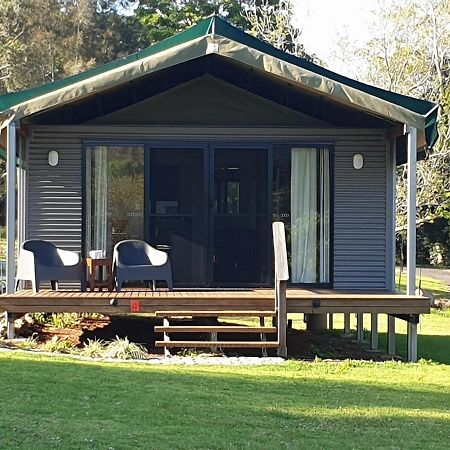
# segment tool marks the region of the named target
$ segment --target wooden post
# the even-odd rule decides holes
[[[349,334],[351,333],[350,320],[350,313],[344,313],[344,334]]]
[[[170,347],[164,346],[164,356],[166,357],[171,356],[171,354],[169,348]],[[163,326],[165,327],[169,327],[170,325],[169,319],[166,317],[164,317],[163,320]],[[170,341],[170,338],[169,333],[165,332],[163,334],[163,340],[166,342]]]
[[[396,351],[396,338],[395,321],[395,317],[390,315],[388,315],[388,319],[387,340],[387,351],[388,355],[395,355]]]
[[[371,347],[370,345],[371,350],[378,350],[379,343],[378,334],[378,314],[376,313],[372,313],[371,316]]]
[[[275,268],[275,302],[277,317],[278,341],[278,355],[284,358],[287,358],[287,347],[286,338],[287,320],[286,293],[287,281],[289,277],[287,254],[284,224],[281,222],[275,222],[272,224],[274,252]]]
[[[334,327],[333,320],[333,313],[329,313],[328,316],[328,328],[331,332],[332,331]]]
[[[259,319],[260,327],[265,327],[265,318],[264,316],[260,316]],[[267,357],[268,355],[267,348],[265,347],[261,349],[262,353],[262,357]],[[261,334],[260,332],[260,338],[262,342],[266,342],[266,333],[262,332]]]
[[[408,322],[407,325],[407,360],[410,362],[417,362],[418,358],[417,347],[417,323]]]
[[[278,339],[279,345],[278,354],[280,357],[287,358],[287,335],[287,322],[286,299],[286,281],[278,281],[277,291],[278,291],[277,299],[278,298],[277,318],[278,334]]]
[[[359,342],[363,342],[364,340],[364,336],[363,317],[364,317],[363,313],[358,313],[356,314],[357,318],[357,341]]]
[[[15,333],[14,322],[16,318],[16,314],[12,313],[9,313],[5,312],[6,324],[7,328],[6,331],[7,339],[14,339],[15,337]]]

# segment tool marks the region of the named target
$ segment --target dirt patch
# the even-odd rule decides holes
[[[89,339],[95,339],[109,341],[117,337],[122,338],[128,337],[129,341],[141,344],[146,348],[150,355],[161,355],[164,349],[155,347],[155,340],[162,339],[162,336],[155,333],[153,328],[157,325],[162,325],[162,319],[157,318],[127,315],[95,318],[84,318],[75,326],[64,328],[58,328],[53,326],[34,324],[29,326],[27,330],[21,334],[25,337],[34,336],[40,346],[53,339],[68,340],[75,346],[80,347]],[[316,358],[329,359],[350,359],[382,361],[392,358],[383,353],[371,351],[364,346],[356,342],[353,337],[344,337],[334,333],[319,333],[293,329],[289,329],[287,336],[288,351],[291,358],[312,360]],[[261,349],[223,349],[223,353],[229,356],[261,356]],[[171,335],[173,340],[205,340],[209,337],[206,333],[193,335],[180,333]],[[254,340],[259,339],[259,335],[249,334],[240,335],[227,332],[226,340]],[[190,325],[213,324],[210,320],[198,319],[196,320],[180,320],[170,322],[177,325]],[[269,348],[268,355],[275,356],[275,350]],[[268,335],[267,340],[274,340],[276,336]],[[238,325],[229,321],[226,325]],[[178,349],[178,354],[182,353],[183,349]]]

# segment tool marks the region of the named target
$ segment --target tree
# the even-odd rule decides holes
[[[217,14],[225,18],[234,25],[246,30],[251,29],[251,24],[243,11],[245,11],[265,3],[270,4],[277,4],[278,0],[141,0],[135,14],[140,23],[146,28],[140,41],[151,44],[158,42],[196,24],[201,20],[213,14]]]
[[[302,32],[299,27],[294,24],[294,4],[293,0],[279,0],[275,2],[267,0],[260,2],[252,1],[248,6],[244,8],[243,13],[250,25],[248,32],[258,38],[263,40],[284,51],[304,58],[310,61],[316,60],[313,56],[307,54],[301,41],[301,36]]]
[[[74,74],[92,67],[112,60],[136,50],[138,45],[136,28],[139,24],[131,18],[120,14],[120,7],[125,7],[129,2],[122,0],[3,0],[0,4],[0,91],[10,92],[54,81]]]
[[[431,100],[441,104],[441,114],[439,128],[440,137],[433,150],[428,154],[426,159],[418,164],[417,180],[418,184],[417,221],[419,225],[433,221],[440,217],[450,217],[450,130],[449,126],[450,108],[450,31],[448,27],[450,20],[450,3],[446,0],[404,0],[383,6],[377,15],[377,21],[374,25],[375,36],[359,54],[366,62],[366,81],[403,94]],[[397,232],[402,233],[406,227],[406,166],[398,169],[397,186]]]

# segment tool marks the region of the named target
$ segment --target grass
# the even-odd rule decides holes
[[[290,362],[282,366],[224,367],[149,366],[135,363],[121,364],[90,363],[32,355],[0,353],[0,387],[5,408],[0,423],[0,448],[128,449],[135,448],[184,449],[372,448],[448,448],[450,421],[450,371],[448,366],[428,363],[413,364],[344,362],[340,363],[312,363]]]

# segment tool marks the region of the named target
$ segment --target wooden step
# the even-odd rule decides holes
[[[156,347],[195,348],[213,348],[217,347],[222,348],[278,348],[280,344],[276,341],[156,341],[155,344]]]
[[[263,310],[219,310],[221,311],[215,310],[206,311],[204,310],[169,310],[167,311],[156,311],[155,315],[159,317],[272,317],[276,315],[275,311]]]
[[[276,327],[268,327],[234,326],[223,326],[217,325],[219,326],[155,326],[154,331],[158,333],[215,333],[213,332],[222,333],[266,333],[264,334],[272,333],[276,333],[277,331]]]

